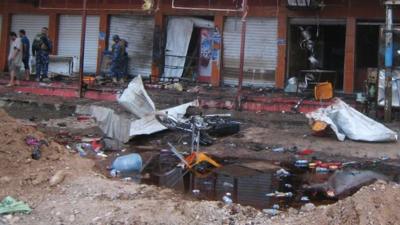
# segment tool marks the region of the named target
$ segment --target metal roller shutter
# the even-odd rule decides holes
[[[149,16],[111,16],[110,26],[109,45],[109,50],[111,50],[112,44],[112,36],[116,34],[120,36],[120,38],[127,40],[128,44],[127,52],[129,57],[129,67],[128,65],[129,74],[134,75],[141,75],[144,77],[150,76],[151,72],[152,58],[153,44],[154,22],[154,18]]]
[[[264,86],[273,86],[275,82],[275,73],[277,61],[277,22],[276,18],[248,18],[247,23],[245,50],[244,77],[243,85]],[[240,56],[241,26],[241,22],[240,18],[228,17],[225,21],[223,35],[223,78],[225,84],[236,85],[238,81]]]
[[[82,17],[77,15],[61,15],[59,22],[58,49],[58,55],[63,56],[72,56],[77,58],[74,62],[74,72],[79,72],[79,61],[81,38],[82,21]],[[98,44],[99,26],[100,20],[99,16],[88,16],[86,26],[85,48],[84,63],[84,73],[95,73],[97,66],[98,48]]]
[[[16,14],[12,16],[11,29],[11,31],[18,33],[19,30],[24,29],[32,47],[32,43],[36,35],[41,32],[42,27],[48,27],[49,21],[49,17],[46,15],[41,15],[21,14]]]

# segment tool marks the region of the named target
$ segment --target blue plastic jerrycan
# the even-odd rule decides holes
[[[141,172],[142,166],[142,159],[140,155],[136,153],[126,155],[117,157],[113,162],[111,168],[111,170],[110,175],[114,177],[120,174],[124,174],[137,173]]]

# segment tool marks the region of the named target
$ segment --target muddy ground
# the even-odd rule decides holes
[[[379,181],[369,186],[364,187],[355,194],[330,205],[323,205],[316,207],[310,204],[286,209],[280,214],[272,218],[260,209],[235,204],[227,205],[219,201],[196,200],[196,196],[184,194],[175,190],[116,179],[111,179],[101,166],[109,163],[111,159],[101,160],[81,157],[75,152],[69,150],[56,137],[60,130],[68,129],[71,136],[102,133],[88,121],[84,124],[75,122],[72,107],[46,105],[42,104],[38,107],[27,107],[27,103],[4,102],[2,107],[17,120],[7,115],[6,111],[0,111],[0,159],[0,199],[9,195],[26,202],[34,209],[30,215],[19,214],[0,217],[0,224],[400,224],[399,208],[400,194],[400,187],[397,183]],[[233,117],[242,122],[242,131],[235,135],[217,139],[216,144],[202,149],[219,159],[239,160],[245,162],[253,160],[275,162],[293,160],[293,154],[272,152],[272,149],[278,146],[315,149],[318,159],[342,161],[372,161],[384,156],[391,157],[386,163],[398,169],[399,143],[384,143],[372,144],[349,141],[339,142],[333,137],[316,137],[312,136],[304,116],[299,114],[277,113],[252,113],[231,111]],[[187,137],[166,131],[149,137],[141,137],[126,145],[127,151],[146,153],[160,151],[171,140],[179,149],[189,148],[184,143]],[[49,147],[44,147],[41,160],[31,160],[31,147],[27,146],[24,140],[28,134],[49,141]],[[50,180],[57,173],[65,177],[57,184],[50,186]],[[395,123],[388,125],[397,132],[400,126]],[[208,113],[221,112],[207,109]],[[109,153],[110,158],[119,153]],[[56,118],[61,120],[48,120]]]

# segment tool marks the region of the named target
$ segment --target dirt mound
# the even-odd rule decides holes
[[[364,224],[400,224],[400,203],[400,185],[392,183],[388,184],[382,181],[379,181],[374,184],[362,188],[355,194],[334,204],[326,206],[321,206],[309,212],[299,211],[301,212],[294,212],[291,210],[287,213],[273,219],[273,222],[277,224],[318,224],[325,225],[341,224],[345,225]]]
[[[90,168],[90,161],[82,159],[70,153],[62,146],[51,140],[46,140],[45,135],[32,126],[23,124],[7,115],[3,110],[0,110],[0,193],[0,200],[7,195],[19,198],[32,203],[37,203],[38,197],[44,192],[38,190],[44,190],[49,188],[49,180],[56,172],[62,170],[66,172],[62,176],[74,176],[74,171],[84,171]],[[26,145],[25,140],[28,135],[35,137],[40,140],[44,140],[48,142],[48,146],[43,145],[41,148],[41,158],[38,160],[33,160],[31,157],[33,147]]]

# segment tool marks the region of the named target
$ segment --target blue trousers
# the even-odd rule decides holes
[[[38,52],[36,55],[36,77],[40,79],[47,78],[48,76],[48,71],[49,57],[49,53],[43,52]]]

